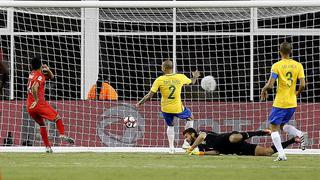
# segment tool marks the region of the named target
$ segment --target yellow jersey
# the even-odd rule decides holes
[[[188,84],[189,84],[193,81],[187,77],[183,74],[167,74],[159,77],[155,80],[151,88],[151,92],[155,93],[159,90],[162,96],[161,99],[161,110],[162,112],[175,114],[183,112],[184,108],[184,107],[181,100],[181,92],[183,85]]]
[[[271,70],[272,74],[276,74],[277,76],[277,91],[275,99],[273,105],[273,107],[282,108],[292,108],[297,107],[296,86],[298,78],[299,79],[305,78],[304,71],[302,64],[292,59],[282,59],[273,65]]]

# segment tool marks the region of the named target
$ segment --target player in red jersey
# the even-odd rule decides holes
[[[44,120],[47,119],[55,122],[60,135],[61,140],[65,141],[71,144],[75,143],[73,139],[64,135],[64,126],[61,118],[58,114],[56,110],[45,101],[45,85],[46,79],[53,79],[54,75],[53,74],[47,65],[42,65],[41,60],[36,57],[32,59],[31,64],[32,72],[29,74],[28,87],[27,110],[29,114],[40,126],[40,133],[42,137],[44,143],[46,147],[46,153],[53,153],[49,142],[46,128]]]

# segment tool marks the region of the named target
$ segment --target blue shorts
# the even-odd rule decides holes
[[[169,113],[162,112],[162,114],[165,120],[167,125],[170,126],[174,125],[173,124],[174,117],[177,117],[181,119],[187,119],[191,117],[192,115],[192,114],[189,108],[185,107],[184,111],[180,113],[177,114]]]
[[[279,125],[288,123],[289,121],[292,117],[294,113],[296,108],[289,108],[283,109],[285,108],[279,108],[273,107],[269,116],[269,123],[272,124]]]

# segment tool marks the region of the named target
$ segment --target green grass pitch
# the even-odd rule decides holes
[[[113,179],[120,180],[181,180],[193,179],[202,180],[261,180],[265,179],[276,180],[316,180],[320,179],[320,155],[288,155],[288,161],[284,162],[272,162],[276,156],[270,157],[251,157],[229,156],[208,156],[202,157],[179,154],[172,155],[168,154],[152,153],[56,153],[52,154],[38,153],[0,153],[0,180],[13,180],[17,179],[30,180],[89,180],[94,179],[109,180]]]

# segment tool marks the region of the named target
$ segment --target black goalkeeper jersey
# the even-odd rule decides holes
[[[229,138],[233,133],[224,133],[218,134],[214,132],[207,131],[206,133],[207,135],[203,142],[198,147],[200,151],[210,151],[214,150],[219,152],[221,154],[238,154],[240,151],[240,147],[241,149],[242,142],[236,143],[230,143]]]

